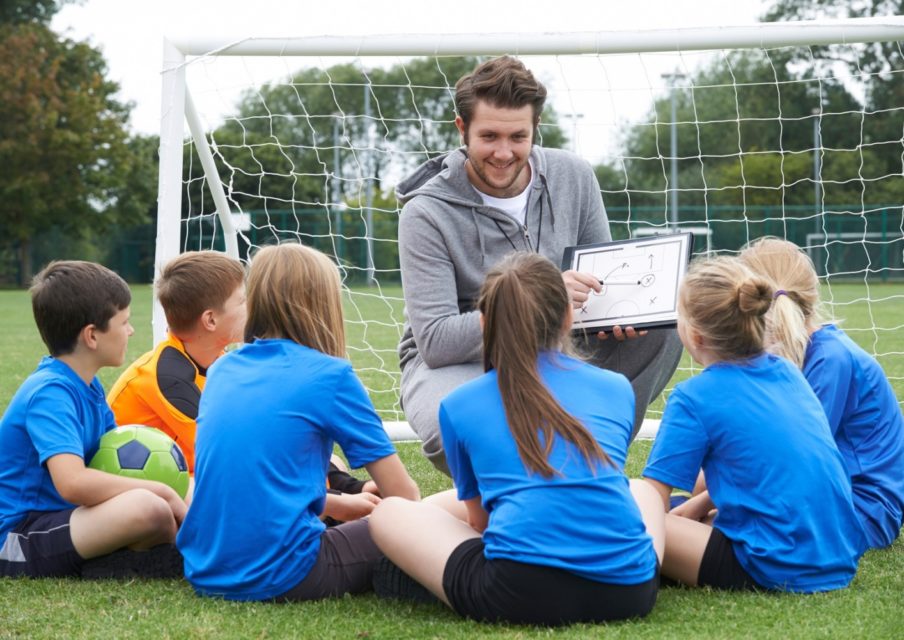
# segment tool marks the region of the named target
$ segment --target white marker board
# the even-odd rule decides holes
[[[592,274],[602,283],[600,293],[591,291],[588,301],[579,309],[574,310],[573,330],[604,330],[617,325],[639,327],[674,326],[677,321],[678,288],[687,268],[693,245],[693,236],[689,233],[677,233],[628,240],[570,247],[566,249],[563,261],[564,268]]]

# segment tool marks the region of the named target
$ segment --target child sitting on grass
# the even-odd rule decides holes
[[[324,480],[334,442],[338,443],[354,467],[365,466],[383,495],[419,499],[418,490],[399,459],[363,387],[346,358],[339,271],[326,255],[294,243],[263,248],[252,260],[248,281],[248,312],[246,335],[249,343],[219,359],[211,369],[199,409],[194,500],[176,541],[184,556],[186,577],[200,595],[239,600],[311,600],[370,590],[372,564],[381,554],[370,538],[368,520],[360,519],[325,530],[320,518],[327,492]]]
[[[572,307],[559,269],[546,258],[533,253],[513,253],[488,272],[478,303],[482,324],[485,374],[454,391],[442,401],[439,419],[449,468],[466,512],[463,519],[436,505],[388,498],[376,508],[370,522],[376,542],[391,561],[461,615],[483,621],[546,625],[609,621],[648,615],[657,598],[664,514],[656,493],[642,481],[629,482],[623,470],[634,422],[634,394],[626,377],[589,365],[563,353],[572,323]],[[377,584],[381,585],[385,563],[381,563]]]
[[[764,352],[765,318],[776,292],[767,280],[754,274],[737,259],[724,257],[694,263],[680,286],[678,332],[688,353],[705,368],[701,373],[677,385],[670,396],[643,475],[659,492],[665,506],[673,486],[690,491],[702,467],[709,490],[679,508],[684,517],[671,513],[666,516],[666,542],[662,574],[690,586],[707,586],[720,589],[763,589],[802,592],[824,591],[846,587],[854,576],[866,543],[854,509],[850,483],[821,405],[799,370],[789,360]],[[700,521],[716,509],[712,523]]]
[[[878,362],[855,343],[836,324],[822,324],[820,316],[821,303],[818,277],[810,258],[793,243],[775,238],[762,238],[743,250],[738,257],[754,271],[770,279],[778,291],[767,319],[767,349],[787,358],[799,367],[820,400],[851,480],[855,507],[871,547],[888,547],[897,538],[904,523],[904,419],[893,389]]]
[[[0,576],[58,577],[80,575],[87,560],[103,557],[125,547],[135,550],[155,549],[153,553],[133,554],[136,573],[150,577],[167,577],[182,574],[172,542],[186,511],[186,504],[173,489],[161,483],[113,475],[85,467],[99,447],[100,436],[116,426],[96,373],[100,368],[122,366],[132,329],[129,321],[131,296],[128,286],[118,275],[98,264],[76,261],[52,262],[35,277],[31,292],[34,317],[42,338],[50,353],[17,390],[0,423]]]
[[[135,361],[121,374],[107,397],[118,425],[139,424],[159,429],[175,440],[185,456],[190,473],[194,475],[196,424],[199,404],[205,385],[208,368],[222,355],[227,346],[243,340],[246,320],[245,269],[239,261],[217,251],[192,251],[183,253],[166,264],[155,284],[156,294],[166,316],[168,328],[167,338]],[[375,493],[376,489],[371,481],[358,480],[339,467],[341,460],[333,457],[327,478],[333,491],[327,502],[325,516],[346,520],[369,513],[375,502],[370,496],[352,496],[343,494]]]

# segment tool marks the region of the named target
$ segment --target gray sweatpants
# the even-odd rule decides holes
[[[590,355],[591,362],[600,367],[621,373],[630,380],[635,394],[635,410],[634,435],[640,429],[648,406],[663,390],[677,367],[682,351],[682,346],[675,329],[651,329],[646,336],[620,342],[612,338],[602,341],[593,336],[578,342],[577,349]],[[439,405],[443,398],[459,386],[483,373],[482,361],[432,369],[417,356],[407,363],[402,373],[401,384],[402,405],[409,424],[422,441],[423,452],[436,468],[449,475],[442,444],[438,417]]]

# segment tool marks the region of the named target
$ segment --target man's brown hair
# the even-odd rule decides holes
[[[189,331],[207,309],[222,310],[227,300],[244,281],[245,273],[242,264],[237,260],[215,251],[192,251],[184,253],[170,261],[165,265],[155,285],[156,294],[165,313],[169,329],[176,333]]]
[[[34,317],[40,334],[51,355],[55,357],[72,353],[76,346],[79,334],[84,327],[92,324],[101,332],[106,331],[112,317],[130,305],[131,293],[128,286],[121,277],[109,269],[96,263],[81,261],[55,261],[50,263],[34,277],[30,290]]]
[[[519,109],[530,104],[532,108],[535,139],[536,131],[547,95],[547,90],[519,60],[510,56],[501,56],[487,61],[479,65],[470,73],[460,78],[456,84],[455,107],[464,124],[466,130],[473,116],[474,110],[478,101],[484,101],[496,108]]]

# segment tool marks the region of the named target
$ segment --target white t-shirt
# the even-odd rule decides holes
[[[531,180],[525,189],[518,195],[508,198],[499,198],[488,195],[474,188],[479,195],[485,205],[501,210],[508,215],[524,226],[526,218],[528,198],[529,193],[534,180],[535,172],[532,162],[529,161],[531,176]]]

